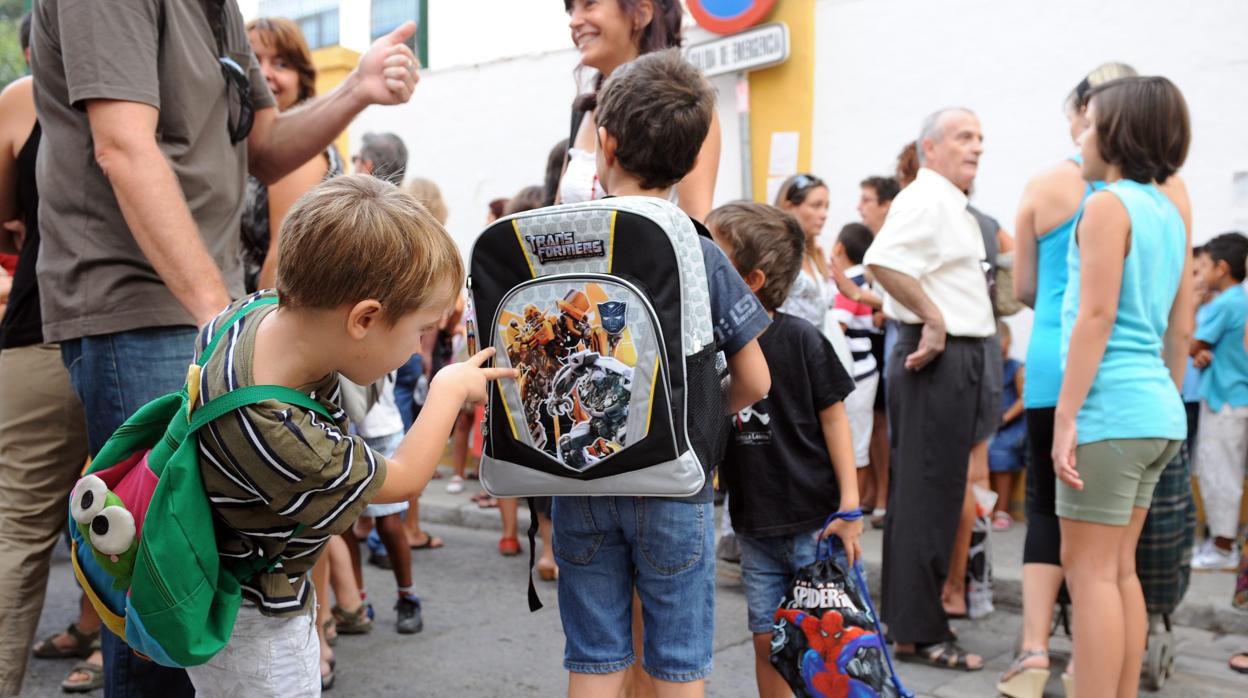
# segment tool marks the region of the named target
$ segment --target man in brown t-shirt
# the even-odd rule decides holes
[[[45,134],[37,164],[42,242],[38,263],[45,340],[58,343],[86,413],[90,451],[95,454],[114,430],[143,403],[179,388],[193,357],[196,329],[242,292],[239,224],[247,172],[270,184],[318,154],[369,104],[404,104],[415,88],[417,63],[404,43],[416,30],[412,21],[375,42],[343,84],[325,96],[279,116],[253,53],[235,0],[41,0],[35,5],[32,50],[37,112]],[[104,631],[103,644],[108,695],[193,695],[184,672],[165,669],[139,659],[117,638]]]

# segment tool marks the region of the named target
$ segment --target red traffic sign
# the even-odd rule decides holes
[[[704,28],[712,32],[724,35],[740,32],[761,22],[773,9],[776,0],[687,0],[688,7],[696,22]]]

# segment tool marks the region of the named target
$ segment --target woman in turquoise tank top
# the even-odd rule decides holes
[[[1064,375],[1055,414],[1052,456],[1057,479],[1056,506],[1063,542],[1061,556],[1073,602],[1075,651],[1081,667],[1074,677],[1077,696],[1137,696],[1147,621],[1143,592],[1135,572],[1135,552],[1157,479],[1186,436],[1186,416],[1179,393],[1193,318],[1187,200],[1179,186],[1166,193],[1156,183],[1168,181],[1185,160],[1190,138],[1189,116],[1182,94],[1169,80],[1159,77],[1114,80],[1089,91],[1088,127],[1081,137],[1083,179],[1107,184],[1087,200],[1069,244],[1068,269],[1069,283],[1062,309]]]
[[[1029,456],[1025,505],[1027,525],[1023,557],[1023,628],[1019,654],[996,686],[999,692],[1012,698],[1041,698],[1050,677],[1049,641],[1054,607],[1064,578],[1060,556],[1060,529],[1055,510],[1055,478],[1051,457],[1054,413],[1060,388],[1061,307],[1068,279],[1066,258],[1069,239],[1085,201],[1101,183],[1090,184],[1081,177],[1082,157],[1077,154],[1046,169],[1027,183],[1016,220],[1017,236],[1014,287],[1018,299],[1036,310],[1026,357],[1027,378],[1023,394]],[[1137,75],[1134,69],[1122,63],[1104,63],[1093,70],[1066,96],[1065,111],[1073,144],[1086,128],[1086,97],[1091,88],[1117,78]],[[1063,675],[1064,684],[1072,681],[1074,660],[1070,660]]]

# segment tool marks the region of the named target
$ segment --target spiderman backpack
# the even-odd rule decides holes
[[[720,460],[728,426],[726,397],[720,375],[722,361],[713,340],[709,293],[698,230],[688,216],[668,201],[646,197],[619,197],[528,211],[497,221],[482,233],[472,250],[469,281],[473,312],[469,316],[470,344],[478,333],[483,346],[496,347],[496,366],[519,369],[519,378],[496,381],[489,390],[480,481],[495,496],[589,495],[690,496],[704,488],[709,470]]]
[[[775,615],[770,660],[798,698],[912,698],[913,694],[903,686],[895,671],[858,561],[848,568],[842,555],[834,555],[833,546],[839,546],[839,538],[831,537],[818,542],[816,561],[798,571],[791,589],[786,594]],[[833,513],[823,528],[836,518],[861,519],[861,511]]]
[[[147,403],[113,433],[71,492],[69,521],[75,577],[105,625],[135,651],[164,666],[183,667],[204,664],[223,648],[230,639],[241,600],[240,582],[263,570],[273,569],[278,562],[258,555],[228,562],[219,557],[212,511],[199,470],[198,430],[212,421],[244,406],[272,399],[296,405],[331,418],[324,406],[299,391],[280,386],[251,386],[224,393],[203,404],[198,404],[199,373],[224,334],[248,311],[278,302],[273,295],[246,304],[224,323],[189,371],[185,388]]]

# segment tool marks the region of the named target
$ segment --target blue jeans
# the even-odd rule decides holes
[[[420,377],[423,373],[423,358],[421,354],[414,354],[406,363],[397,370],[394,392],[396,405],[400,413],[404,427],[404,433],[410,430],[414,422],[417,410],[414,398],[414,392]]]
[[[822,529],[821,525],[813,530],[791,535],[764,537],[753,537],[736,533],[741,555],[741,580],[747,602],[748,627],[751,633],[771,633],[775,614],[786,594],[790,591],[798,570],[816,561],[816,537]]]
[[[566,640],[564,668],[573,673],[604,674],[622,671],[635,662],[631,628],[633,587],[641,598],[644,630],[643,667],[652,677],[671,682],[690,682],[705,678],[712,669],[715,577],[713,505],[653,497],[565,497],[553,498],[553,549],[560,562],[558,601]]]
[[[162,327],[143,329],[65,341],[61,343],[62,358],[69,371],[72,384],[82,402],[85,414],[89,452],[94,456],[117,428],[138,409],[155,398],[180,389],[185,381],[188,365],[193,362],[196,331],[193,327]],[[159,695],[163,698],[193,697],[195,692],[184,670],[164,667],[140,658],[119,638],[102,627],[101,645],[104,661],[106,698],[122,698]]]

